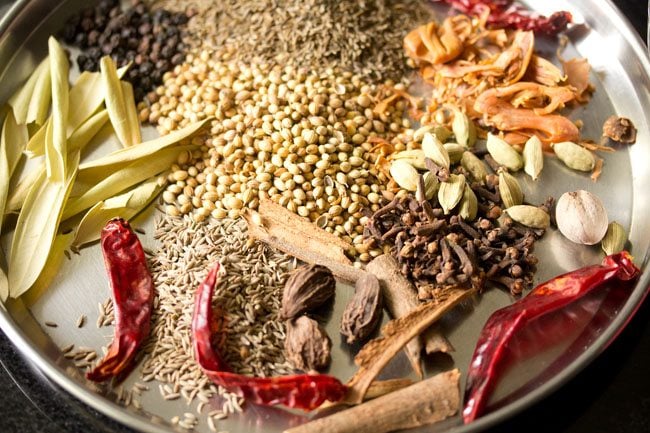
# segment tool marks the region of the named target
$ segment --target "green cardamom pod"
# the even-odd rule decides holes
[[[624,249],[628,239],[625,230],[622,225],[614,221],[608,225],[607,231],[604,237],[601,242],[601,246],[604,252],[608,255],[614,254],[619,252]]]
[[[469,174],[474,181],[484,184],[485,180],[488,175],[488,172],[485,165],[482,160],[478,158],[475,154],[469,151],[465,151],[462,156],[460,161],[461,165]]]
[[[466,148],[457,143],[452,142],[448,142],[443,144],[444,147],[448,152],[451,164],[456,164],[460,162],[463,154],[466,150]]]
[[[438,190],[440,181],[438,179],[434,174],[430,172],[426,172],[423,176],[424,188],[424,195],[427,200],[432,200],[435,196]]]
[[[405,160],[400,159],[392,161],[389,172],[395,182],[403,189],[409,191],[416,191],[418,183],[418,178],[419,174],[415,168]]]
[[[524,170],[533,180],[537,180],[543,168],[544,162],[542,144],[539,138],[535,135],[533,135],[527,141],[524,146],[523,152],[524,164]]]
[[[574,170],[586,172],[592,171],[595,166],[596,160],[592,152],[579,145],[572,142],[560,142],[552,145],[554,152],[563,163],[568,167]]]
[[[531,228],[544,229],[548,228],[550,224],[550,218],[549,214],[540,208],[528,205],[517,205],[506,209],[505,212],[515,221],[523,225]]]
[[[478,201],[476,196],[470,186],[466,184],[464,189],[464,193],[459,205],[458,214],[460,217],[467,221],[472,221],[476,218],[478,210]]]
[[[449,170],[450,166],[450,159],[449,155],[447,151],[443,145],[437,137],[430,133],[425,133],[422,143],[422,149],[424,153],[425,157],[429,158],[438,165]]]
[[[468,116],[457,108],[454,112],[454,118],[452,122],[452,129],[457,142],[466,148],[473,146],[476,141],[476,129],[474,124]]]
[[[396,153],[392,155],[393,160],[404,160],[410,164],[417,169],[422,170],[426,169],[424,152],[420,149],[416,149],[412,150],[407,150]]]
[[[513,206],[522,205],[524,196],[518,181],[516,178],[505,170],[499,169],[499,191],[504,208],[507,209]]]
[[[504,140],[497,136],[492,134],[488,134],[487,141],[487,150],[497,163],[505,167],[509,170],[515,172],[520,170],[524,167],[523,157],[509,144]]]
[[[450,130],[444,126],[440,125],[425,125],[416,130],[413,135],[413,141],[421,143],[426,133],[430,133],[437,137],[441,142],[445,142],[452,134]]]
[[[451,174],[446,182],[441,182],[438,192],[438,201],[445,214],[449,214],[452,209],[456,207],[463,197],[466,181],[465,177],[462,175]]]

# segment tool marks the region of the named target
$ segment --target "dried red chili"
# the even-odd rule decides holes
[[[481,16],[489,10],[487,21],[488,26],[495,28],[508,28],[524,30],[531,30],[540,34],[551,35],[555,35],[565,30],[568,24],[572,22],[572,15],[566,11],[555,12],[551,16],[547,17],[534,13],[525,9],[521,6],[513,4],[513,0],[434,0],[443,2],[458,10],[463,13],[474,16]]]
[[[101,232],[101,246],[113,296],[115,323],[114,339],[107,354],[94,369],[86,374],[87,379],[99,382],[124,374],[132,367],[132,363],[138,349],[149,333],[153,298],[153,280],[147,264],[143,249],[136,234],[132,230],[128,222],[120,218],[115,218],[108,222]]]
[[[318,407],[327,400],[333,402],[341,400],[347,392],[347,387],[334,377],[320,374],[308,374],[284,376],[268,378],[251,377],[233,373],[221,357],[212,343],[212,334],[216,327],[211,306],[211,301],[220,267],[217,263],[197,290],[192,328],[194,350],[197,361],[208,377],[215,383],[243,397],[252,403],[263,405],[282,405],[292,408],[312,410]]]
[[[537,286],[525,297],[509,306],[499,310],[492,314],[486,323],[479,337],[469,368],[466,386],[463,418],[465,423],[471,422],[484,412],[488,399],[498,378],[506,349],[513,337],[528,323],[545,315],[559,310],[609,282],[616,281],[629,281],[638,277],[640,270],[635,266],[629,253],[625,251],[606,257],[600,265],[589,266],[559,276]]]

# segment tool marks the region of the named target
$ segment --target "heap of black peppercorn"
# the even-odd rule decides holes
[[[134,0],[131,7],[122,11],[118,0],[102,0],[96,7],[86,9],[71,18],[63,29],[62,36],[67,43],[78,47],[83,51],[76,60],[81,71],[98,71],[101,57],[109,54],[119,67],[134,62],[124,78],[133,84],[136,101],[143,100],[144,96],[162,82],[163,74],[184,61],[187,45],[183,42],[184,30],[189,17],[185,14],[167,11],[163,9],[151,10],[140,0]]]

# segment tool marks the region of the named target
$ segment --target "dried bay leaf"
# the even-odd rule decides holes
[[[111,122],[115,130],[117,137],[124,147],[129,147],[141,142],[140,130],[136,114],[135,119],[128,114],[132,111],[135,115],[135,106],[132,110],[127,107],[127,98],[125,98],[124,87],[118,76],[116,65],[110,57],[106,56],[100,60],[100,68],[104,93],[104,98]],[[131,102],[134,104],[132,97],[132,88],[127,90],[127,97],[130,89]]]
[[[148,160],[157,153],[171,146],[179,145],[182,140],[189,138],[199,131],[213,119],[208,118],[201,121],[193,123],[181,129],[155,139],[141,143],[137,145],[115,151],[103,157],[81,164],[79,173],[78,180],[86,184],[95,184],[105,178],[107,174],[111,174],[136,161]]]
[[[46,166],[48,179],[54,182],[66,182],[68,177],[66,171],[67,149],[66,151],[67,139],[67,124],[69,101],[69,88],[68,84],[69,68],[67,56],[62,48],[55,38],[49,37],[48,42],[51,74],[52,94],[52,120],[47,124],[51,131],[51,141],[46,138],[45,143]],[[46,130],[46,136],[49,134]]]
[[[87,212],[79,224],[74,233],[74,238],[71,244],[75,247],[79,247],[99,239],[101,231],[107,221],[118,216],[128,221],[144,210],[159,193],[162,189],[164,185],[159,184],[156,177],[147,181],[127,192],[107,199],[98,203]]]
[[[135,160],[128,165],[120,169],[105,176],[101,181],[90,186],[83,194],[70,198],[63,212],[63,220],[67,219],[93,206],[101,201],[113,196],[153,176],[157,175],[166,170],[173,164],[180,153],[184,151],[192,150],[197,146],[180,146],[166,149],[165,149],[147,158],[146,164],[141,160]]]
[[[37,67],[28,79],[26,83],[9,99],[8,103],[13,109],[18,125],[25,125],[31,99],[41,72],[41,68],[49,68],[49,59],[45,58]]]
[[[45,266],[31,288],[22,297],[23,302],[28,306],[34,305],[42,295],[50,286],[59,272],[65,257],[65,252],[70,246],[74,233],[70,232],[65,234],[57,234],[50,250]]]
[[[4,217],[10,186],[10,181],[14,171],[20,159],[22,150],[28,138],[27,129],[26,125],[18,125],[14,115],[13,110],[9,109],[6,114],[0,138],[0,229],[1,229]]]
[[[132,132],[134,141],[137,145],[142,142],[140,124],[137,112],[133,88],[131,84],[123,81],[121,84],[124,97],[125,107],[130,130]]]
[[[23,294],[34,284],[44,267],[54,240],[61,215],[61,211],[66,201],[76,174],[76,167],[74,167],[64,181],[48,180],[44,171],[41,174],[27,195],[26,199],[18,218],[12,242],[8,276],[11,297],[16,298]]]
[[[92,139],[102,128],[108,120],[108,114],[106,110],[102,110],[90,118],[85,122],[73,133],[68,142],[68,156],[77,151],[81,152]],[[26,196],[34,183],[40,175],[40,172],[45,170],[45,162],[41,162],[38,167],[29,171],[26,176],[14,189],[8,199],[6,210],[8,212],[17,212],[22,206]]]
[[[38,125],[43,125],[47,117],[52,97],[51,72],[51,68],[49,62],[42,62],[39,66],[36,71],[38,75],[35,84],[32,95],[29,102],[25,121],[28,123],[35,123]]]

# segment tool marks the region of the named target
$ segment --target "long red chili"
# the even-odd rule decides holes
[[[230,369],[212,344],[212,334],[213,314],[211,303],[213,292],[216,285],[220,265],[217,263],[197,290],[192,326],[194,350],[197,361],[208,377],[215,383],[243,397],[252,403],[263,405],[282,405],[293,408],[312,410],[318,407],[326,400],[333,402],[341,400],[347,392],[347,387],[334,377],[328,375],[312,374],[293,375],[268,378],[251,377],[234,373]]]
[[[572,15],[566,11],[555,12],[551,16],[547,17],[529,11],[518,5],[514,5],[512,0],[436,0],[447,4],[463,13],[474,16],[480,16],[489,11],[487,22],[488,26],[495,28],[508,28],[524,30],[532,30],[538,33],[548,35],[555,35],[565,30],[568,24],[572,22]]]
[[[152,277],[147,265],[143,249],[136,234],[132,230],[128,222],[120,218],[115,218],[107,223],[101,234],[101,246],[113,296],[115,324],[114,338],[108,352],[100,363],[91,371],[86,374],[87,379],[100,382],[127,372],[132,367],[132,363],[138,349],[149,333],[154,289]]]
[[[500,367],[509,343],[521,328],[533,320],[545,315],[559,310],[605,284],[612,281],[629,281],[638,277],[640,270],[635,266],[629,253],[624,251],[617,254],[606,257],[600,265],[589,266],[559,276],[537,286],[525,297],[509,306],[499,310],[491,315],[480,334],[469,368],[466,386],[463,418],[465,423],[471,422],[483,413],[500,371]]]

